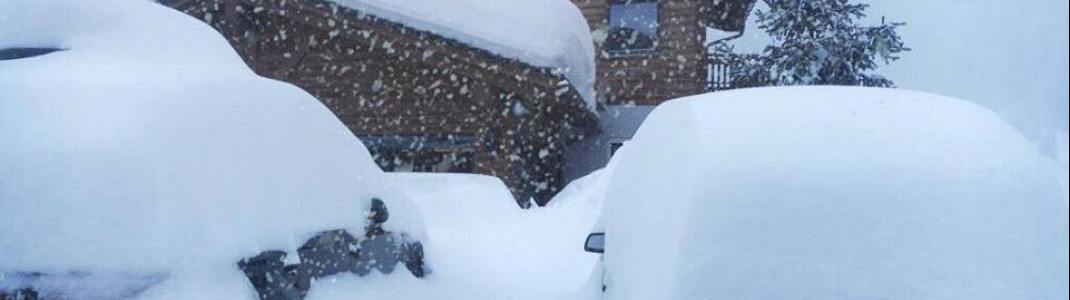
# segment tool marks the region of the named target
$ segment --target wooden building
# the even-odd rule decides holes
[[[379,165],[387,171],[420,171],[476,173],[497,176],[503,180],[523,207],[532,199],[542,204],[563,187],[563,151],[574,138],[573,133],[587,131],[597,125],[597,117],[574,87],[559,72],[508,58],[429,32],[419,30],[326,0],[170,0],[163,3],[202,20],[223,34],[252,69],[260,75],[292,83],[313,94],[335,113],[369,148]]]
[[[569,181],[605,165],[611,152],[627,139],[652,106],[669,99],[702,93],[707,83],[705,26],[739,31],[754,0],[575,0],[558,14],[581,12],[583,20],[576,13],[576,25],[585,38],[570,41],[585,43],[591,65],[593,86],[578,86],[558,69],[531,64],[430,31],[339,3],[349,0],[160,0],[165,4],[204,21],[222,34],[256,73],[297,85],[317,97],[366,144],[380,166],[387,171],[450,172],[487,174],[503,179],[522,207],[533,201],[544,204]],[[638,105],[637,112],[619,112]],[[619,131],[617,121],[629,124]]]
[[[566,151],[566,179],[576,179],[606,165],[613,154],[633,136],[644,119],[658,104],[676,98],[708,92],[717,78],[711,70],[706,34],[707,28],[735,34],[742,34],[746,20],[757,0],[571,0],[582,12],[588,23],[596,49],[597,78],[596,87],[599,103],[599,133],[576,144]]]
[[[706,28],[737,32],[743,30],[745,21],[756,0],[571,0],[582,12],[590,26],[596,47],[598,78],[596,90],[602,103],[613,105],[654,105],[672,99],[704,92],[707,84],[707,61]]]

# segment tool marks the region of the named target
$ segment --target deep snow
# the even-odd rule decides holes
[[[898,90],[833,87],[800,87],[727,91],[672,100],[654,109],[634,138],[618,154],[604,209],[609,297],[613,299],[1063,299],[1067,298],[1067,210],[1049,160],[1040,156],[1033,145],[994,113],[962,100],[923,93]]]
[[[586,20],[577,7],[567,0],[463,0],[441,1],[409,0],[330,0],[345,6],[414,28],[438,34],[508,58],[516,59],[535,66],[559,69],[578,91],[593,111],[596,105],[594,91],[595,75],[594,46]]]
[[[605,186],[596,173],[572,184],[548,206],[524,210],[518,207],[504,184],[498,178],[480,175],[458,174],[393,173],[387,175],[401,189],[410,195],[425,218],[428,230],[427,257],[433,264],[434,274],[422,280],[398,276],[358,278],[353,276],[340,276],[318,284],[307,299],[511,299],[578,299],[591,297],[590,289],[584,287],[599,256],[582,251],[583,242],[600,210],[602,197],[599,193]]]
[[[372,197],[383,198],[392,214],[386,228],[426,238],[419,214],[404,194],[390,188],[360,141],[319,101],[294,86],[254,75],[220,35],[203,23],[171,9],[146,1],[98,0],[89,2],[70,0],[48,1],[0,1],[0,42],[5,46],[50,46],[65,50],[41,56],[0,62],[0,149],[0,272],[89,273],[85,281],[112,274],[161,275],[167,279],[142,295],[151,299],[251,299],[255,294],[244,275],[234,265],[240,259],[269,249],[286,250],[296,259],[294,250],[317,231],[343,228],[362,233],[366,210]],[[9,277],[0,279],[4,286],[19,284]],[[85,296],[86,290],[66,291]]]

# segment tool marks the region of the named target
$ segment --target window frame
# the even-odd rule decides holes
[[[655,20],[656,24],[655,33],[653,37],[653,47],[646,49],[609,49],[604,47],[603,50],[612,58],[639,57],[648,57],[652,56],[659,51],[662,31],[662,3],[658,0],[609,0],[606,7],[607,40],[612,37],[613,21],[612,9],[614,5],[624,5],[640,3],[654,3],[656,16]]]

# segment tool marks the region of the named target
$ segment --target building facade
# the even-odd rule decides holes
[[[221,33],[256,74],[297,85],[320,99],[365,144],[384,171],[477,173],[500,177],[522,206],[545,203],[569,182],[605,165],[614,151],[630,139],[644,118],[657,104],[670,99],[702,93],[707,85],[706,27],[740,30],[754,0],[571,0],[587,21],[595,50],[597,110],[592,110],[576,87],[555,70],[531,65],[431,32],[421,30],[327,0],[164,0],[160,2],[200,19]]]
[[[601,102],[610,105],[655,105],[667,100],[701,93],[706,89],[708,72],[706,28],[735,32],[742,31],[746,18],[756,0],[571,0],[581,11],[588,22],[596,48],[598,79],[596,88]]]
[[[708,92],[711,78],[708,50],[707,28],[728,32],[741,32],[756,0],[571,0],[581,11],[587,20],[594,40],[598,73],[596,86],[600,103],[599,134],[570,149],[566,154],[568,165],[566,178],[572,180],[604,166],[615,152],[630,139],[648,114],[660,103],[676,98]]]
[[[564,186],[564,150],[577,139],[573,136],[597,125],[597,117],[562,76],[549,69],[532,66],[428,32],[418,30],[324,0],[170,0],[163,3],[204,21],[222,34],[256,73],[296,85],[316,96],[356,135],[366,144],[380,166],[387,171],[457,172],[486,174],[501,178],[523,206],[531,200],[542,204]]]
[[[610,105],[655,105],[666,100],[701,93],[705,84],[705,28],[698,20],[701,6],[706,0],[643,1],[609,0],[572,0],[583,13],[591,29],[596,49],[598,80],[595,86],[601,102]]]

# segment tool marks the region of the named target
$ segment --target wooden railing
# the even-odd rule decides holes
[[[711,47],[707,54],[707,69],[706,92],[725,90],[746,87],[751,87],[756,85],[747,82],[743,75],[745,71],[743,67],[749,64],[757,64],[760,59],[760,55],[742,55],[716,49]]]

